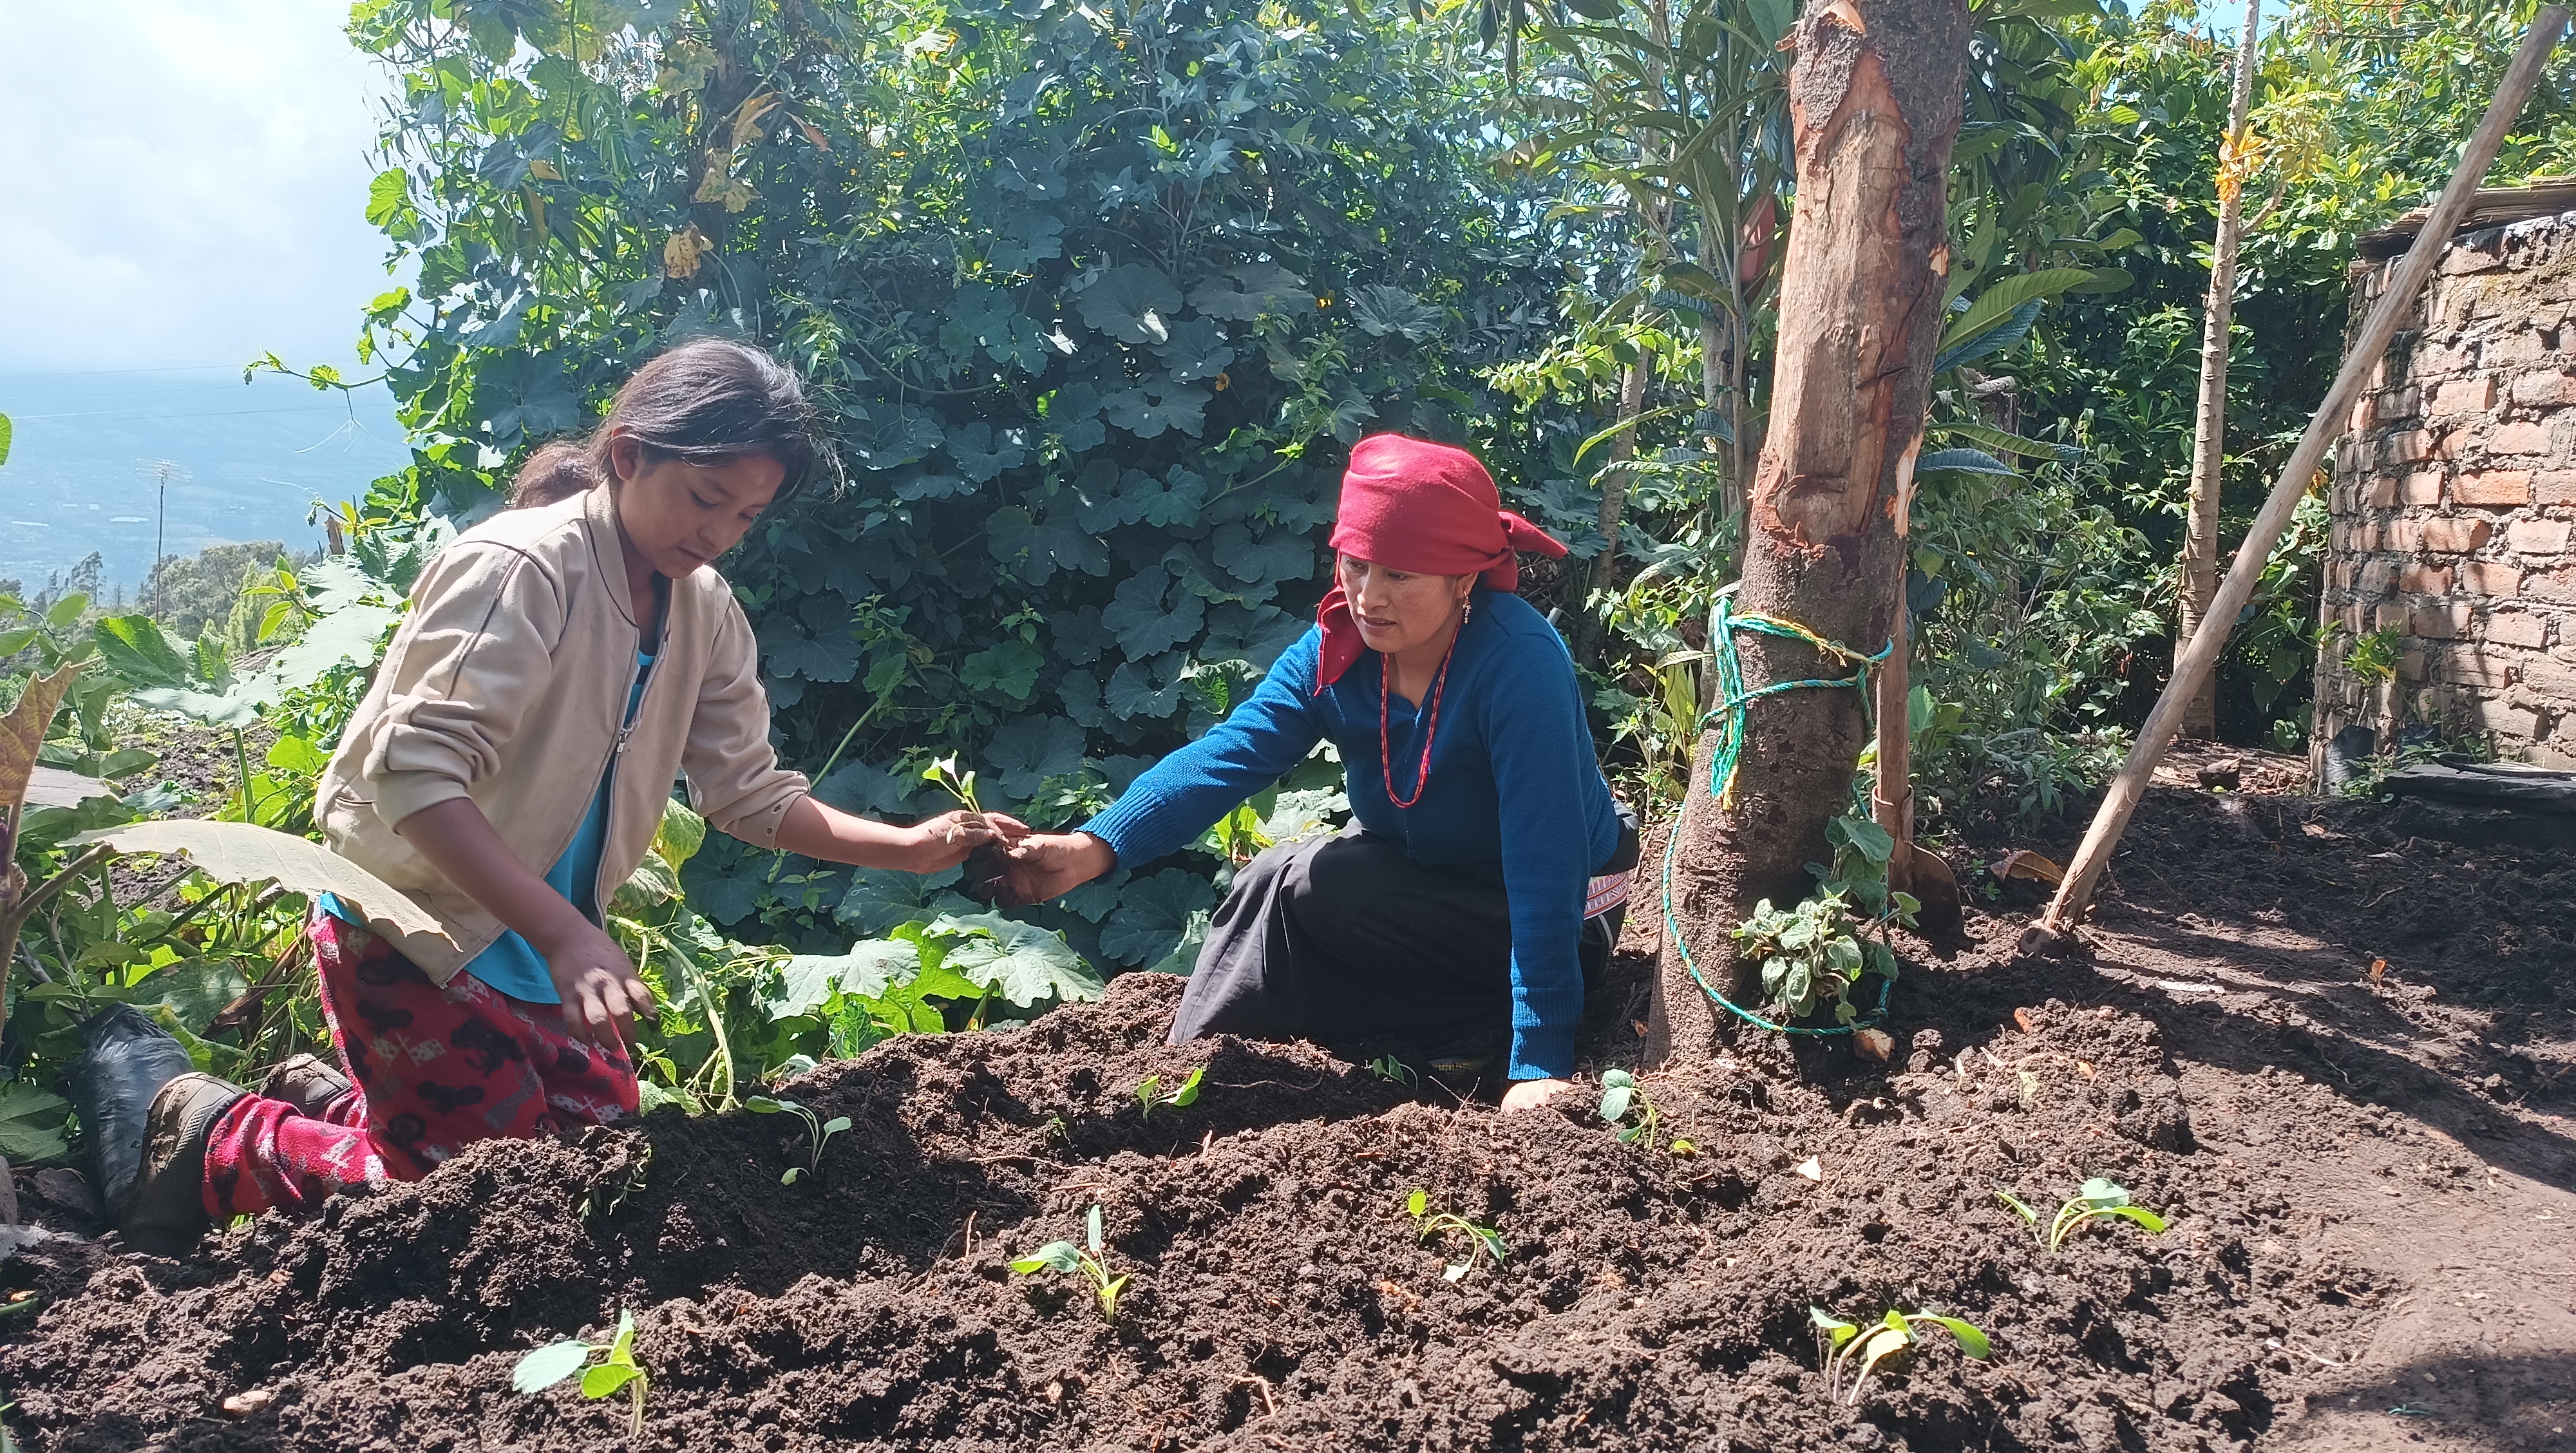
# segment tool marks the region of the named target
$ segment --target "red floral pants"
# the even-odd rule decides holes
[[[526,1138],[565,1127],[608,1122],[637,1110],[638,1084],[630,1058],[571,1037],[557,1007],[515,1001],[461,971],[443,988],[373,933],[317,911],[306,927],[315,951],[322,1009],[335,1046],[356,1084],[312,1118],[281,1101],[248,1095],[222,1114],[209,1136],[203,1190],[204,1206],[217,1220],[272,1209],[309,1213],[338,1189],[418,1178],[472,1142],[495,1137]]]

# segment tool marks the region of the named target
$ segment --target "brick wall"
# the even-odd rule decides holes
[[[2450,737],[2489,733],[2500,757],[2576,767],[2576,429],[2576,213],[2464,234],[2455,241],[2370,382],[2335,449],[2313,740],[2320,745],[2347,724],[2370,726],[2386,744],[2400,720],[2434,726]],[[2355,638],[2384,626],[2399,632],[2395,680],[2361,680],[2344,665]],[[2394,261],[2357,261],[2352,268],[2354,326],[2385,286]]]

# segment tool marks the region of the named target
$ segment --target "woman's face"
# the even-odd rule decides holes
[[[707,465],[674,458],[648,458],[643,449],[627,436],[612,436],[609,461],[617,479],[617,513],[630,547],[659,573],[676,581],[713,561],[739,542],[784,482],[784,465],[768,454],[746,455]]]
[[[1474,577],[1414,574],[1396,571],[1345,554],[1338,559],[1338,578],[1366,647],[1390,656],[1435,640],[1454,622],[1473,587]]]

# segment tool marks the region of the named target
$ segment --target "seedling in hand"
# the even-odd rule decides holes
[[[953,755],[933,762],[923,773],[924,780],[936,783],[956,799],[970,812],[980,814],[982,810],[976,789],[976,772],[969,770],[960,775],[957,769],[957,758]]]
[[[637,1328],[631,1311],[623,1311],[612,1342],[603,1346],[570,1339],[527,1352],[514,1367],[511,1380],[514,1390],[522,1394],[536,1394],[579,1371],[584,1398],[595,1400],[612,1396],[622,1388],[630,1393],[632,1410],[632,1437],[642,1433],[649,1378],[633,1354]],[[595,1355],[601,1359],[594,1365],[590,1361]]]
[[[1496,1228],[1475,1223],[1452,1213],[1430,1211],[1427,1191],[1416,1187],[1410,1194],[1406,1203],[1407,1212],[1417,1221],[1419,1239],[1426,1243],[1436,1236],[1452,1233],[1462,1234],[1470,1239],[1466,1258],[1448,1265],[1443,1275],[1451,1282],[1461,1281],[1472,1269],[1479,1255],[1488,1253],[1498,1266],[1509,1257],[1507,1244]]]
[[[1837,1398],[1849,1405],[1857,1403],[1861,1391],[1879,1363],[1887,1357],[1916,1343],[1918,1324],[1931,1323],[1949,1331],[1969,1357],[1985,1359],[1991,1351],[1988,1339],[1980,1329],[1962,1319],[1924,1312],[1908,1314],[1890,1308],[1879,1321],[1864,1328],[1838,1320],[1811,1305],[1811,1320],[1819,1340],[1820,1360],[1829,1400]]]
[[[795,1101],[755,1095],[744,1100],[744,1108],[756,1114],[793,1113],[805,1122],[812,1147],[806,1166],[789,1168],[780,1176],[781,1184],[792,1185],[808,1173],[818,1173],[821,1155],[830,1138],[851,1128],[852,1121],[846,1116],[838,1116],[824,1122],[810,1109]]]
[[[2133,1221],[2152,1234],[2161,1234],[2168,1224],[2156,1213],[2131,1204],[2126,1189],[2105,1178],[2089,1178],[2074,1197],[2062,1204],[2044,1232],[2040,1229],[2037,1210],[2009,1193],[1997,1188],[1995,1195],[2028,1222],[2040,1243],[2051,1252],[2060,1250],[2066,1238],[2088,1222],[2100,1218],[2121,1217]]]
[[[1152,1110],[1160,1106],[1187,1107],[1197,1100],[1205,1068],[1196,1066],[1179,1086],[1167,1092],[1162,1089],[1159,1075],[1149,1074],[1136,1087],[1134,1092],[1140,1103],[1140,1118],[1149,1118]]]
[[[1130,1278],[1126,1273],[1111,1277],[1103,1260],[1102,1213],[1096,1203],[1089,1210],[1087,1220],[1088,1252],[1066,1240],[1049,1243],[1033,1254],[1009,1263],[1010,1270],[1024,1274],[1081,1272],[1091,1282],[1105,1322],[1115,1322],[1117,1297]]]

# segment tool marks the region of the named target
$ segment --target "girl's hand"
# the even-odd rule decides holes
[[[544,958],[559,995],[569,1031],[575,1037],[609,1049],[623,1050],[632,1041],[634,1016],[656,1017],[657,1011],[650,990],[639,977],[627,956],[606,932],[576,915],[558,939],[534,944]]]
[[[1552,1078],[1513,1081],[1502,1100],[1500,1108],[1506,1112],[1537,1108],[1545,1105],[1557,1094],[1569,1088],[1569,1081]]]
[[[938,872],[962,862],[976,849],[992,842],[1007,846],[1027,837],[1031,831],[1026,824],[1001,813],[962,811],[943,814],[908,829],[913,839],[906,849],[905,870],[922,874]]]

